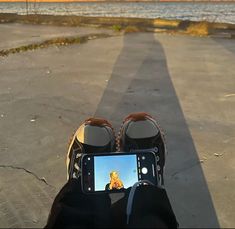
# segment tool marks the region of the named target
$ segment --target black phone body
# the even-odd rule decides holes
[[[144,151],[145,152],[127,152],[129,153],[121,152],[112,153],[92,154],[87,154],[83,155],[81,162],[82,166],[82,189],[84,193],[110,192],[122,192],[126,189],[132,186],[137,182],[143,180],[147,180],[154,184],[154,185],[158,185],[157,165],[156,160],[155,154],[149,150],[148,152]]]

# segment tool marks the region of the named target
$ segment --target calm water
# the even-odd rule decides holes
[[[104,16],[127,17],[152,18],[159,18],[178,19],[198,21],[199,20],[204,20],[220,22],[226,22],[235,24],[235,3],[158,3],[160,2],[152,3],[80,3],[40,3],[36,1],[33,3],[29,3],[28,10],[29,8],[29,13],[49,14],[60,15],[72,15],[95,16]],[[26,14],[26,3],[0,3],[0,12],[11,13]]]

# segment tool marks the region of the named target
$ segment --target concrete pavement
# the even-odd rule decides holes
[[[54,196],[66,181],[65,156],[69,137],[84,119],[92,115],[108,118],[117,131],[123,117],[130,112],[139,111],[146,111],[157,117],[166,134],[168,152],[165,177],[167,190],[178,220],[181,227],[234,227],[235,223],[233,215],[235,209],[233,188],[235,179],[234,135],[235,131],[235,86],[234,71],[235,53],[234,40],[190,37],[148,33],[137,33],[90,41],[86,44],[57,47],[9,55],[8,57],[0,57],[0,153],[1,157],[0,180],[0,227],[44,227]],[[0,40],[1,48],[7,43],[7,48],[18,43],[18,39],[12,38],[9,33],[9,44],[1,34]],[[25,40],[22,33],[22,41],[27,43],[32,40]],[[0,30],[4,31],[4,25],[0,25]]]

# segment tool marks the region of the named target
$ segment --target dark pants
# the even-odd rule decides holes
[[[126,213],[127,201],[130,189],[125,190],[125,196],[112,205],[109,193],[95,194],[84,194],[81,190],[81,180],[70,179],[57,195],[53,203],[46,227],[44,228],[56,228],[60,227],[65,228],[85,228],[89,227],[100,228],[112,228],[137,227],[141,228],[145,227],[147,228],[151,227],[158,228],[176,228],[178,225],[174,214],[165,190],[154,186],[142,186],[137,188],[134,198],[132,212],[129,225],[126,224]]]

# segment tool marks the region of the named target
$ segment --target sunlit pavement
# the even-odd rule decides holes
[[[68,140],[73,132],[86,117],[93,116],[101,116],[109,119],[117,131],[123,117],[134,111],[147,111],[157,118],[166,134],[168,151],[165,175],[166,181],[166,188],[181,227],[234,227],[235,196],[234,192],[235,182],[235,159],[233,155],[235,143],[235,87],[234,73],[235,69],[235,49],[234,40],[190,37],[148,33],[138,33],[122,36],[93,40],[85,44],[62,47],[54,47],[0,57],[0,154],[1,158],[0,179],[0,227],[40,227],[44,226],[54,197],[66,181],[65,157]],[[27,32],[27,40],[21,32],[24,26],[20,25],[18,38],[12,33],[16,25],[0,25],[0,49],[31,42],[30,36],[36,34],[34,29]],[[46,40],[50,30],[50,36],[54,36],[52,27],[40,26],[44,33]],[[60,28],[66,30],[68,35],[74,34],[74,28]],[[87,29],[85,33],[93,33],[97,29]],[[60,35],[60,29],[56,28],[56,36]]]

